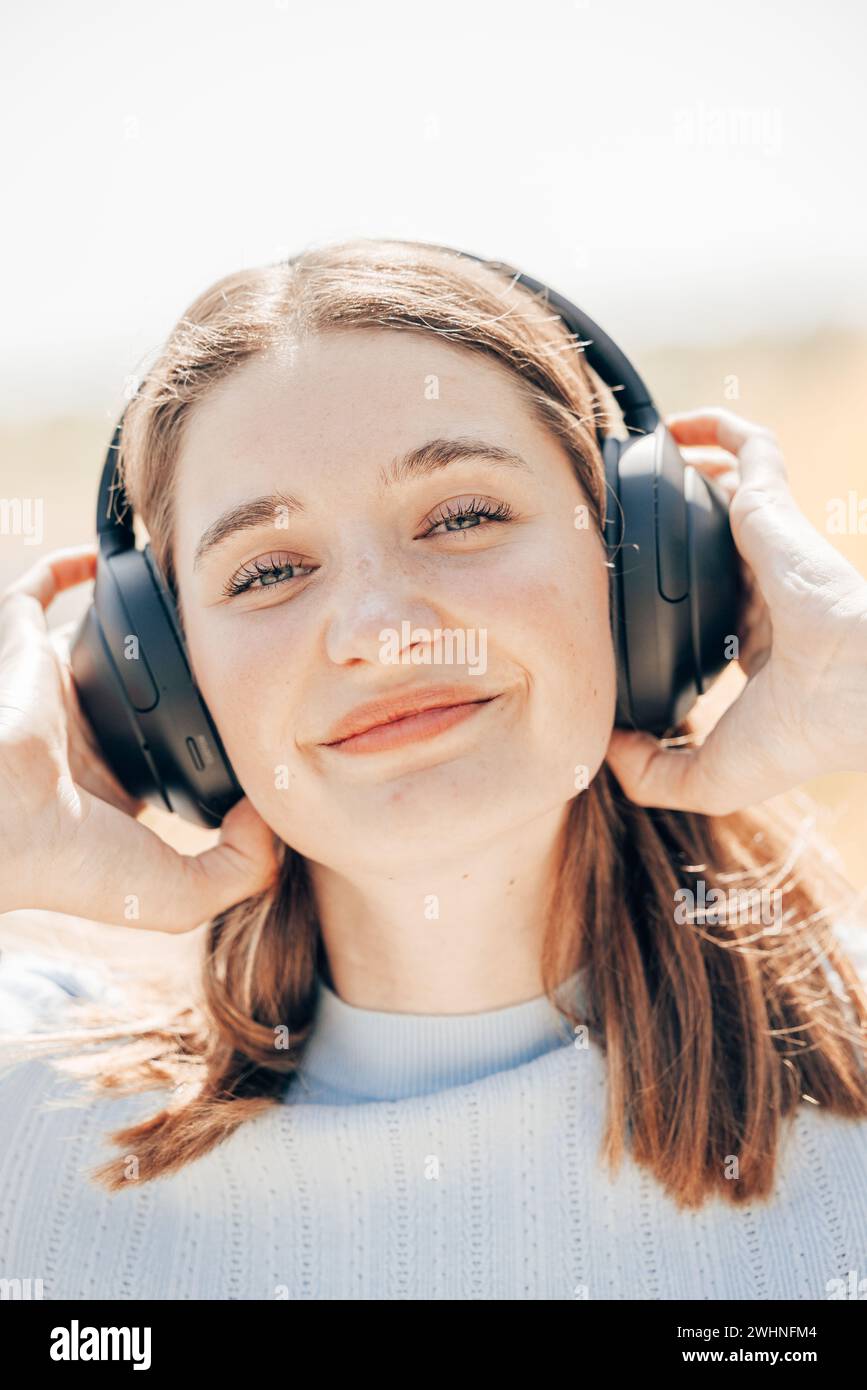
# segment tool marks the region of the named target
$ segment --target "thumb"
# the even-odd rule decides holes
[[[188,918],[191,913],[197,924],[262,891],[273,883],[279,869],[281,841],[258,814],[245,795],[231,809],[221,822],[218,844],[196,856],[179,856],[186,869],[189,897]]]
[[[708,753],[707,746],[667,747],[649,733],[614,728],[606,755],[606,759],[626,796],[637,805],[721,815],[727,814],[733,808],[723,804],[724,791],[717,778],[711,779],[716,785],[709,786],[706,774]]]
[[[223,911],[270,886],[279,868],[278,839],[244,796],[222,821],[218,844],[196,855],[182,855],[146,825],[80,788],[82,824],[89,845],[103,846],[102,851],[90,852],[74,873],[67,876],[59,905],[46,902],[37,904],[100,921],[175,934],[189,931]]]

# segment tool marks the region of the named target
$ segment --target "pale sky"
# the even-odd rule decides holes
[[[196,294],[221,274],[348,234],[403,236],[447,244],[510,261],[574,298],[625,347],[721,340],[836,323],[867,327],[867,215],[863,175],[867,112],[863,72],[867,19],[859,0],[700,4],[686,0],[442,0],[424,5],[407,0],[150,0],[146,3],[43,0],[6,7],[0,26],[3,125],[4,263],[1,418],[68,410],[115,410],[127,375],[159,344]]]

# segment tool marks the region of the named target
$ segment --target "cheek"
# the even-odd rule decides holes
[[[561,784],[556,770],[586,766],[592,777],[605,755],[612,730],[616,697],[616,672],[613,642],[610,629],[608,571],[590,555],[576,557],[567,551],[560,566],[547,565],[543,575],[527,576],[511,596],[504,594],[501,613],[514,615],[509,637],[518,645],[511,648],[524,667],[529,684],[532,739],[557,786]]]
[[[273,783],[273,764],[279,761],[273,746],[276,731],[290,725],[288,701],[291,693],[286,672],[264,627],[257,634],[252,623],[233,632],[230,625],[203,621],[188,630],[189,651],[198,684],[239,780],[251,793],[255,787]]]
[[[496,644],[501,638],[518,659],[522,650],[527,654],[528,675],[533,676],[535,667],[553,677],[558,670],[570,688],[585,694],[596,688],[604,705],[614,674],[614,657],[609,614],[609,575],[602,556],[589,535],[576,544],[571,535],[564,540],[555,534],[542,551],[522,555],[520,565],[499,568],[495,584],[485,591],[479,606],[484,607],[491,640]]]
[[[600,709],[604,715],[615,684],[614,655],[607,604],[607,589],[597,584],[589,585],[578,597],[552,582],[539,588],[535,596],[534,609],[538,616],[534,619],[534,630],[542,663],[551,680],[558,686],[563,698],[580,699],[587,707]]]

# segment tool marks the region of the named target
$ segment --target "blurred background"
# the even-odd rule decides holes
[[[782,440],[795,495],[810,520],[867,575],[867,211],[863,168],[867,111],[862,69],[867,12],[853,2],[699,5],[681,0],[542,0],[531,8],[514,0],[302,4],[296,0],[153,0],[148,6],[81,0],[73,7],[46,0],[37,7],[7,7],[0,22],[5,203],[0,401],[0,586],[46,551],[92,538],[97,478],[125,393],[192,299],[214,279],[238,267],[276,260],[316,243],[359,234],[435,241],[513,262],[580,303],[633,357],[665,413],[716,403],[772,427]],[[61,952],[73,942],[162,959],[194,950],[196,941],[17,912],[0,917],[0,946],[25,942]],[[867,777],[844,774],[810,783],[853,885],[867,891]],[[148,821],[184,850],[199,849],[215,836],[149,811]],[[48,615],[51,625],[72,619],[89,600],[89,586],[59,599]]]

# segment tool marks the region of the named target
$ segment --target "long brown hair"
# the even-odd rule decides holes
[[[782,1119],[804,1100],[849,1117],[867,1117],[867,997],[833,927],[852,892],[830,861],[802,842],[802,817],[784,802],[721,818],[643,808],[626,799],[605,763],[587,789],[574,797],[564,818],[559,871],[548,902],[541,974],[549,997],[574,970],[583,970],[585,1008],[569,1017],[605,1052],[608,1080],[608,1115],[602,1155],[615,1169],[627,1147],[682,1206],[697,1206],[714,1193],[737,1203],[771,1194]],[[374,327],[437,334],[466,350],[488,354],[510,370],[538,418],[568,449],[598,528],[604,521],[606,487],[594,426],[618,427],[610,393],[591,372],[576,341],[543,301],[499,272],[420,244],[362,239],[308,250],[294,261],[229,274],[200,295],[181,318],[126,412],[120,455],[125,485],[170,584],[177,590],[173,559],[173,471],[188,414],[216,383],[253,355],[330,330]],[[206,1153],[249,1118],[280,1099],[310,1032],[323,947],[305,859],[287,845],[273,886],[210,922],[199,998],[158,1018],[84,1011],[91,1023],[102,1016],[106,1027],[27,1039],[44,1050],[74,1041],[78,1054],[54,1065],[89,1079],[90,1089],[128,1093],[170,1085],[176,1093],[158,1114],[111,1135],[124,1154],[136,1153],[140,1183],[173,1172]],[[92,1172],[112,1192],[128,1184],[126,1157],[117,1156]],[[722,910],[677,912],[678,897],[690,892],[723,901]],[[757,893],[781,904],[771,924],[739,907]]]

